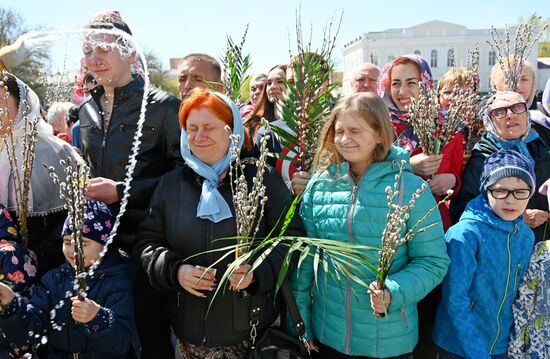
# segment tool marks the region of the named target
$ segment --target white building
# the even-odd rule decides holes
[[[474,50],[477,44],[480,49],[480,56],[479,73],[482,92],[488,92],[490,88],[489,83],[489,75],[492,67],[497,60],[495,54],[487,41],[492,39],[490,29],[468,29],[464,26],[441,21],[435,20],[406,28],[390,29],[378,32],[369,32],[346,44],[343,51],[344,57],[344,65],[343,88],[345,94],[351,93],[351,78],[353,70],[359,65],[365,62],[372,62],[382,67],[396,57],[405,54],[417,53],[424,57],[430,65],[435,82],[453,65],[453,53],[456,66],[467,66],[468,56],[468,50]],[[537,51],[532,51],[528,60],[537,67]],[[543,89],[546,81],[541,85],[539,80],[539,89]],[[503,34],[503,29],[497,29],[498,33]],[[538,48],[536,43],[534,49]]]

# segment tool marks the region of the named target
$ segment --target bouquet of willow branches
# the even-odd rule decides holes
[[[491,28],[492,41],[488,41],[488,43],[496,54],[500,66],[505,75],[507,87],[512,91],[516,91],[523,68],[532,48],[549,25],[547,24],[537,33],[540,17],[533,14],[526,23],[519,23],[515,37],[513,51],[510,45],[512,39],[508,25],[505,26],[504,38],[501,37],[494,27]]]
[[[244,173],[246,164],[240,159],[239,136],[232,133],[230,128],[226,125],[226,131],[230,133],[231,149],[231,163],[229,172],[231,188],[236,219],[238,242],[239,246],[235,252],[237,259],[249,250],[259,228],[260,223],[264,213],[265,204],[268,198],[265,192],[265,187],[263,180],[268,152],[267,143],[269,139],[269,135],[264,135],[261,140],[260,151],[260,155],[255,164],[257,169],[256,174],[252,182],[252,188],[249,189],[248,183]],[[269,126],[264,120],[264,126]]]
[[[69,225],[72,232],[72,243],[74,247],[76,269],[75,282],[76,294],[81,299],[85,297],[86,285],[85,281],[86,273],[84,261],[82,232],[86,201],[85,196],[88,184],[89,176],[89,166],[72,160],[69,156],[66,160],[61,160],[60,165],[64,168],[65,178],[64,182],[58,177],[53,166],[47,167],[51,178],[55,184],[59,185],[61,198],[65,201],[70,220]]]
[[[22,97],[20,106],[23,106],[23,118],[19,121],[24,121],[24,135],[21,140],[23,141],[22,145],[21,164],[16,153],[17,143],[13,130],[15,125],[12,121],[7,121],[7,126],[4,127],[0,120],[0,130],[4,133],[3,139],[9,161],[14,183],[14,187],[16,199],[16,212],[22,244],[27,247],[29,234],[27,221],[28,209],[28,203],[31,177],[33,168],[35,152],[35,146],[37,139],[39,118],[29,118],[30,107]],[[2,78],[0,84],[4,89],[4,96],[2,105],[0,107],[0,117],[4,117],[8,118],[9,112],[7,104],[9,94],[6,83],[7,79],[2,70]],[[15,118],[17,122],[17,113]]]
[[[212,301],[220,290],[237,268],[245,264],[250,263],[249,272],[254,271],[277,246],[288,246],[288,251],[285,255],[276,283],[277,292],[287,274],[292,260],[299,254],[298,270],[307,257],[313,257],[314,274],[316,284],[319,268],[333,276],[337,282],[343,282],[342,277],[349,278],[368,289],[368,284],[363,281],[365,267],[373,273],[377,273],[376,267],[372,264],[375,260],[373,255],[368,255],[378,249],[368,246],[356,245],[332,240],[301,237],[289,237],[284,235],[294,216],[300,196],[296,197],[283,219],[278,235],[275,235],[275,230],[280,227],[278,222],[267,236],[259,241],[255,238],[267,199],[263,182],[263,176],[265,172],[265,164],[268,154],[267,143],[270,135],[264,135],[261,140],[260,151],[260,157],[256,161],[257,172],[250,192],[244,173],[245,164],[240,159],[240,151],[237,146],[239,139],[237,135],[230,134],[232,146],[231,153],[233,162],[230,168],[231,185],[237,225],[237,243],[197,254],[191,257],[202,255],[206,253],[224,253],[220,258],[205,269],[205,273],[230,256],[235,254],[235,260],[226,269],[215,292]],[[263,121],[262,126],[268,126],[266,133],[269,133],[269,124]],[[236,238],[223,238],[217,240],[233,240]],[[226,127],[227,132],[231,133],[230,128]]]
[[[459,110],[457,114],[462,116],[463,122],[470,127],[471,137],[476,138],[480,137],[484,131],[484,127],[482,119],[477,114],[477,105],[480,101],[479,90],[479,69],[480,53],[479,46],[476,45],[475,50],[468,50],[468,75],[466,80],[467,84],[467,89],[460,92],[464,100],[462,100],[462,106],[454,106],[454,108],[458,108]]]
[[[315,153],[320,132],[337,100],[332,91],[337,87],[336,83],[330,84],[330,77],[333,67],[331,56],[336,44],[336,39],[341,23],[341,17],[335,32],[332,36],[332,21],[323,32],[323,42],[320,49],[313,50],[311,38],[307,44],[303,40],[300,16],[298,12],[296,24],[297,55],[292,58],[290,66],[294,74],[294,84],[287,83],[287,99],[281,104],[282,120],[290,130],[272,125],[273,131],[277,134],[279,141],[283,147],[291,149],[296,148],[297,159],[291,158],[286,159],[299,162],[302,172],[310,169]],[[274,154],[280,158],[284,155]]]
[[[222,80],[222,84],[225,94],[239,107],[244,105],[242,97],[248,90],[247,85],[249,78],[247,73],[251,67],[250,54],[243,57],[242,51],[246,38],[249,26],[247,25],[241,40],[240,44],[237,45],[230,36],[227,36],[227,45],[224,57],[221,60],[223,67],[223,71],[224,75]]]
[[[380,290],[385,287],[385,283],[395,256],[398,250],[417,235],[438,224],[437,222],[423,227],[420,227],[432,212],[438,208],[439,204],[444,202],[452,195],[453,191],[449,190],[446,196],[431,209],[402,235],[406,227],[410,212],[414,206],[416,201],[429,186],[425,183],[414,192],[408,203],[404,204],[401,203],[404,189],[404,183],[402,179],[403,170],[406,162],[402,161],[400,165],[399,173],[396,175],[393,187],[386,187],[386,192],[389,209],[387,216],[387,223],[382,235],[382,245],[379,254],[377,274],[377,286]]]
[[[250,242],[242,242],[196,254],[189,258],[209,253],[224,253],[221,257],[207,268],[205,272],[241,249],[247,250],[227,267],[212,298],[212,302],[223,286],[238,267],[248,263],[251,265],[248,272],[252,272],[260,266],[266,258],[276,247],[281,246],[288,248],[281,265],[275,288],[275,293],[279,290],[284,280],[287,276],[292,262],[298,257],[297,268],[298,271],[306,258],[312,258],[315,286],[318,282],[318,274],[321,269],[327,273],[338,283],[344,283],[346,279],[350,279],[368,290],[369,284],[363,280],[366,270],[378,275],[378,270],[373,264],[376,260],[374,254],[379,248],[326,239],[303,237],[284,236],[286,231],[296,213],[300,196],[296,196],[292,204],[283,218],[279,233],[274,233],[279,224],[278,222],[266,237],[250,246]],[[234,238],[224,238],[218,240],[231,240]]]
[[[445,119],[440,113],[437,92],[435,89],[428,89],[422,82],[420,85],[420,93],[417,99],[412,101],[409,110],[409,119],[412,126],[419,139],[420,144],[424,153],[428,155],[436,155],[440,153],[443,148],[453,137],[462,119],[462,116],[449,116]],[[460,106],[458,99],[465,99],[458,95],[455,101],[454,96],[451,106],[456,108]],[[450,108],[449,113],[455,114],[456,112]]]

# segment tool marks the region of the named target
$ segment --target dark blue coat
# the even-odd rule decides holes
[[[29,304],[25,305],[21,297],[17,296],[0,317],[0,329],[6,336],[9,341],[19,346],[42,344],[46,336],[49,349],[49,358],[73,358],[73,353],[79,353],[81,359],[102,358],[125,358],[132,344],[135,332],[133,319],[134,309],[130,268],[118,254],[108,254],[93,275],[86,277],[87,296],[102,306],[96,317],[87,324],[78,324],[72,319],[70,297],[74,296],[74,281],[75,271],[67,262],[57,269],[49,271],[42,279],[42,283],[33,296]]]

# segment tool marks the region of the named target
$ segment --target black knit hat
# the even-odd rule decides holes
[[[515,177],[524,181],[531,189],[531,196],[534,192],[533,189],[535,186],[535,175],[533,166],[527,157],[518,152],[511,150],[506,149],[496,152],[485,160],[483,170],[480,181],[480,193],[486,193],[488,188],[504,178],[511,177]]]

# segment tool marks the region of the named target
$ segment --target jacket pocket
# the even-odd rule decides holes
[[[233,301],[232,309],[233,313],[232,312],[233,329],[237,332],[249,331],[251,327],[250,326],[250,321],[251,295],[245,291],[238,292],[232,293]]]
[[[471,300],[470,303],[470,310],[473,311],[475,305],[475,301],[473,300]]]

